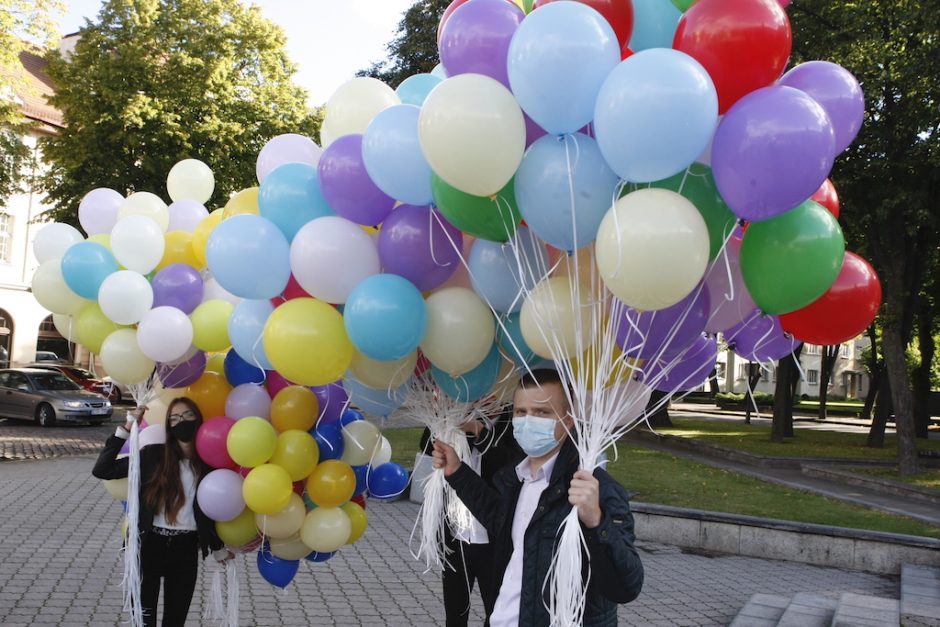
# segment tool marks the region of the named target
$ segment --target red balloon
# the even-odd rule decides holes
[[[419,348],[418,353],[418,357],[414,372],[414,376],[420,376],[431,367],[431,363]]]
[[[625,60],[634,54],[634,51],[627,46],[625,46],[622,50],[622,54],[621,56],[622,60]]]
[[[799,310],[779,316],[783,329],[802,341],[820,345],[834,345],[853,339],[865,330],[875,318],[881,302],[882,292],[879,279],[875,271],[865,259],[851,252],[846,252],[841,270],[834,283],[824,295],[809,305]]]
[[[632,0],[575,0],[591,7],[600,13],[609,23],[617,36],[621,49],[625,48],[629,42],[633,33],[634,17],[634,12]],[[533,6],[533,10],[552,2],[558,0],[536,0]]]
[[[350,501],[355,503],[364,509],[366,509],[366,500],[364,495],[358,495],[351,497]]]
[[[680,20],[674,37],[673,48],[689,54],[703,65],[713,80],[718,94],[720,113],[724,113],[743,96],[759,88],[770,85],[780,77],[788,61],[792,44],[790,23],[778,0],[699,0],[684,13]]]
[[[305,480],[301,480],[299,481],[293,482],[293,492],[302,497],[304,492],[305,486]]]
[[[291,273],[288,283],[283,292],[284,299],[291,300],[298,298],[312,298],[312,296],[305,291],[296,280],[292,273]]]
[[[838,219],[840,214],[840,201],[836,190],[831,180],[826,179],[818,190],[812,195],[810,199],[827,208],[832,213],[834,217]]]

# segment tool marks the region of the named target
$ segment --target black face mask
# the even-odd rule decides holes
[[[170,431],[176,439],[182,442],[188,442],[192,441],[196,434],[197,428],[196,422],[191,420],[184,420],[174,426],[170,427]]]

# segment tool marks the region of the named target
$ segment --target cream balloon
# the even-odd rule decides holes
[[[301,539],[311,549],[318,552],[331,552],[337,550],[347,543],[351,533],[351,521],[345,512],[339,508],[317,508],[307,513],[300,533]]]
[[[103,366],[113,380],[126,385],[131,385],[145,381],[151,374],[155,366],[155,362],[144,354],[138,346],[136,330],[125,328],[112,332],[104,341],[102,345],[100,355]]]
[[[194,333],[191,319],[183,312],[177,308],[166,306],[160,306],[145,312],[139,323],[137,333],[137,342],[142,352],[148,357],[158,362],[170,364],[190,353]]]
[[[520,165],[525,148],[526,134],[523,114],[511,92],[495,79],[478,74],[460,74],[442,82],[433,89],[422,106],[419,121],[419,139],[422,150],[433,171],[451,186],[474,196],[491,196],[503,188],[510,180]]]
[[[169,225],[169,213],[167,204],[158,196],[149,192],[137,192],[128,196],[121,205],[118,210],[118,221],[129,216],[136,215],[148,217],[158,224],[162,232],[166,232]]]
[[[518,387],[520,377],[520,373],[511,359],[504,356],[502,362],[497,378],[497,380],[489,394],[499,402],[507,404],[512,404],[515,392]]]
[[[170,197],[174,201],[189,199],[205,204],[210,198],[214,190],[215,182],[212,170],[202,161],[195,159],[184,159],[173,166],[167,176],[167,191]]]
[[[381,434],[376,426],[366,420],[358,420],[345,425],[342,430],[344,447],[341,461],[345,462],[351,466],[358,466],[370,463],[377,446],[380,442]]]
[[[128,270],[121,270],[110,275],[104,280],[99,288],[98,297],[99,304],[106,317],[118,324],[129,325],[137,323],[151,309],[154,297],[152,287],[145,277],[136,272]]]
[[[675,304],[687,296],[703,277],[709,260],[709,236],[704,219],[692,203],[679,194],[665,189],[649,188],[633,192],[619,199],[606,215],[600,225],[595,245],[597,268],[607,288],[624,303],[641,311],[659,310]]]
[[[370,465],[373,467],[377,467],[383,464],[391,461],[392,451],[391,444],[385,436],[381,436],[379,441],[376,446],[370,461]]]
[[[53,325],[63,338],[70,342],[77,342],[77,330],[76,325],[77,323],[74,316],[66,314],[53,314]]]
[[[304,522],[306,510],[303,500],[298,494],[292,493],[288,505],[278,513],[269,515],[255,513],[255,518],[258,529],[263,535],[275,539],[286,539],[297,534]]]
[[[34,274],[31,284],[33,295],[41,306],[54,313],[60,314],[73,315],[81,311],[90,301],[81,297],[68,287],[61,272],[61,259],[52,259],[41,264]]]
[[[43,227],[37,232],[33,241],[33,252],[38,262],[43,263],[52,259],[60,259],[71,246],[84,240],[82,233],[70,225],[63,223],[51,223]]]
[[[465,288],[455,287],[436,291],[426,300],[428,317],[427,329],[420,347],[424,354],[435,366],[453,376],[465,373],[479,365],[490,351],[495,337],[495,322],[490,310],[475,292]]]
[[[324,120],[319,130],[320,142],[321,147],[325,150],[338,137],[332,129],[327,120]]]
[[[404,384],[412,375],[417,363],[417,351],[413,352],[400,359],[391,361],[381,361],[370,358],[356,351],[349,368],[355,379],[368,387],[376,389],[391,388],[396,388]]]
[[[142,274],[147,274],[156,268],[163,256],[165,248],[165,237],[163,231],[158,223],[150,217],[143,215],[128,215],[120,218],[114,227],[111,234],[111,245],[112,251],[117,261],[126,268]]]
[[[546,359],[563,360],[583,353],[593,342],[591,331],[593,313],[589,293],[574,291],[568,277],[553,277],[541,281],[526,298],[521,311],[520,321],[523,337],[526,343],[536,354]]]
[[[121,479],[105,480],[101,482],[106,491],[113,497],[119,500],[127,500],[128,490],[128,480],[126,477]]]
[[[326,112],[323,125],[328,127],[331,141],[349,134],[362,134],[375,115],[389,107],[400,104],[400,100],[393,89],[378,79],[367,77],[356,77],[341,85],[332,95],[326,105]],[[321,131],[321,144],[323,140]]]
[[[279,539],[271,538],[269,545],[271,554],[282,559],[289,560],[299,560],[304,558],[310,554],[311,550],[302,540],[299,534],[295,534],[290,537],[285,539]]]

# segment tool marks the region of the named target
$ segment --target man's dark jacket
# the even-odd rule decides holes
[[[613,626],[617,624],[616,605],[634,600],[641,591],[644,575],[643,567],[634,545],[634,524],[626,491],[601,468],[593,472],[598,481],[602,521],[595,530],[582,527],[588,548],[590,573],[584,622],[585,627]],[[546,578],[554,553],[558,529],[571,508],[568,502],[568,490],[571,479],[578,468],[578,452],[569,439],[561,448],[548,484],[525,533],[519,627],[540,627],[549,625]],[[504,468],[494,476],[495,489],[489,486],[464,463],[447,480],[471,512],[487,528],[494,557],[494,599],[498,593],[513,550],[512,525],[517,502],[522,485],[512,464]],[[585,559],[584,576],[589,572]]]
[[[154,513],[148,506],[144,498],[144,490],[158,466],[163,453],[164,444],[154,444],[143,447],[140,452],[140,472],[141,480],[139,493],[140,513],[138,527],[143,539],[153,530]],[[129,458],[116,459],[120,451],[127,440],[112,434],[108,439],[95,464],[92,473],[96,478],[107,480],[127,478],[129,469]],[[210,550],[214,551],[223,548],[224,544],[216,533],[214,522],[204,514],[194,499],[193,506],[200,546],[203,557],[207,556]]]

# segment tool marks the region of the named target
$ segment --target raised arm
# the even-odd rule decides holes
[[[495,531],[503,518],[502,503],[498,492],[488,484],[468,466],[459,460],[453,448],[441,441],[434,441],[434,468],[443,470],[446,479],[462,502],[467,506],[473,516],[491,533]]]

